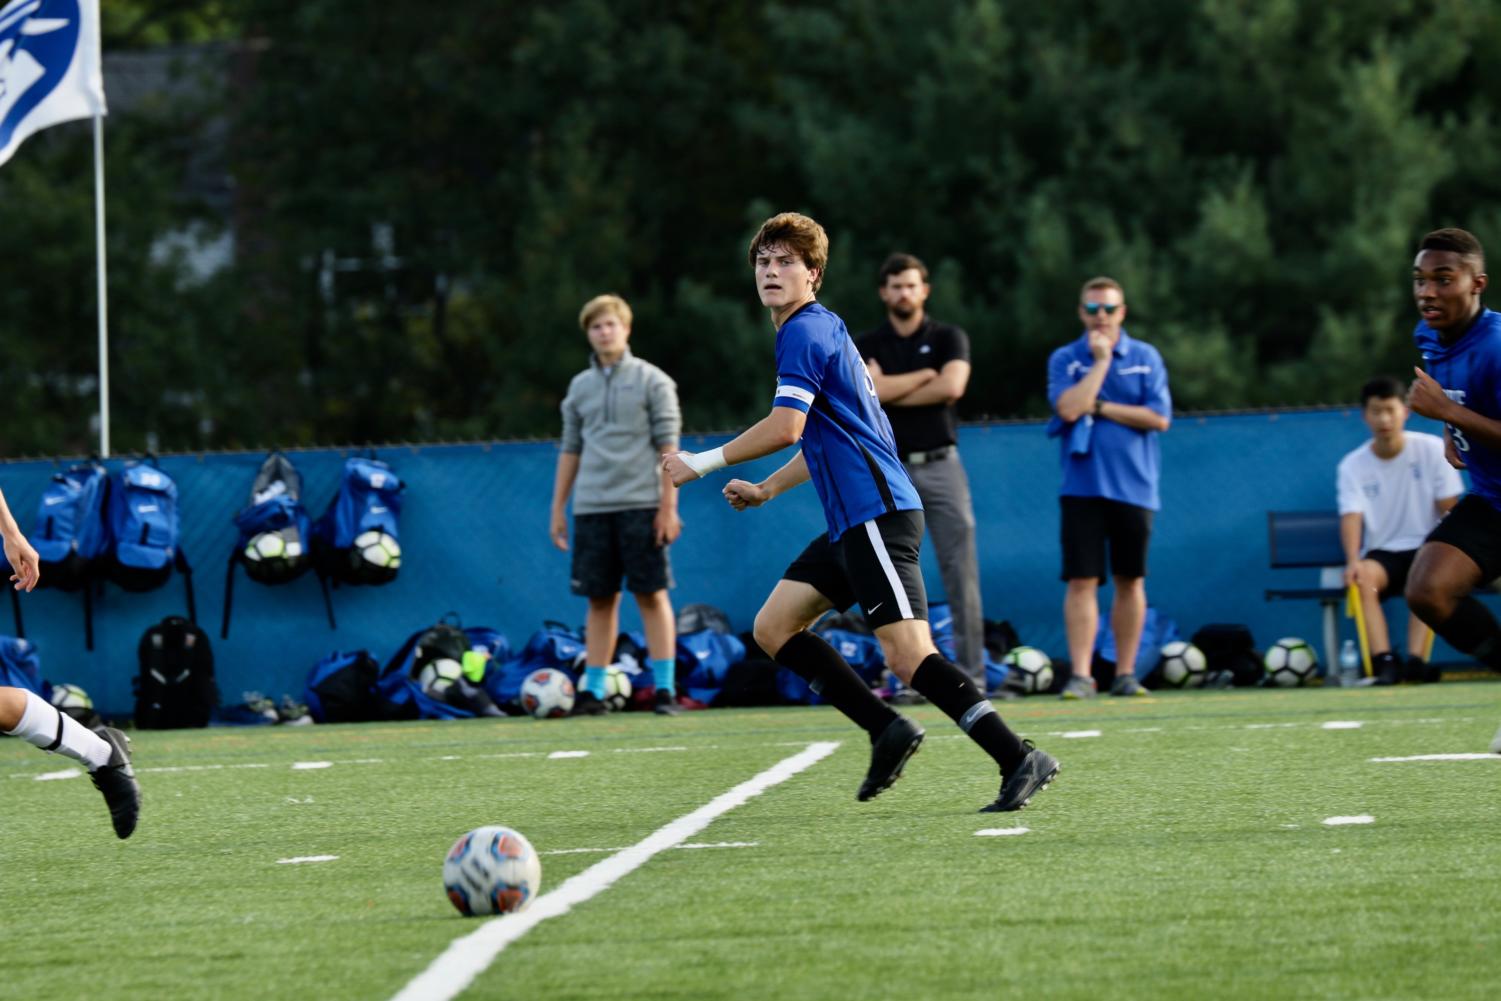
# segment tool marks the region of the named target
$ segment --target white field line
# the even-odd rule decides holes
[[[685,843],[672,846],[674,850],[711,849],[754,847],[759,846],[759,842],[720,842],[716,843]],[[610,854],[627,850],[625,846],[614,848],[584,848],[562,849],[541,852],[537,854],[544,856],[578,854]]]
[[[1029,833],[1030,829],[1025,827],[1017,827],[1013,828],[994,828],[982,829],[975,832],[975,836],[986,837],[1018,836]]]
[[[1374,823],[1374,817],[1370,815],[1356,815],[1352,816],[1335,816],[1326,818],[1322,821],[1322,825],[1329,826],[1366,825]]]
[[[574,905],[585,902],[666,849],[680,845],[717,818],[817,763],[838,748],[838,742],[818,742],[729,790],[702,807],[663,826],[642,841],[603,860],[565,881],[556,889],[537,898],[526,911],[485,921],[478,929],[453,941],[447,949],[394,996],[394,1001],[446,1001],[458,995],[483,972],[506,947],[546,919],[566,914]]]
[[[277,860],[277,864],[290,864],[317,863],[336,860],[340,857],[336,855],[316,855],[312,856],[305,856],[285,858]]]
[[[1439,753],[1415,755],[1402,757],[1374,757],[1367,760],[1371,762],[1382,763],[1424,761],[1473,761],[1486,760],[1501,762],[1501,755],[1490,753]]]
[[[1320,725],[1322,730],[1346,730],[1363,728],[1364,724],[1362,721],[1327,721]]]

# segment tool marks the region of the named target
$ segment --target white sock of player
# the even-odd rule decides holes
[[[107,763],[112,752],[111,745],[66,714],[59,711],[33,692],[28,691],[26,707],[16,728],[6,733],[21,738],[43,750],[63,755],[84,764],[91,772]]]

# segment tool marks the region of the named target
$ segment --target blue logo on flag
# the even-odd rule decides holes
[[[73,60],[81,29],[81,16],[78,0],[12,0],[0,13],[0,109],[4,109],[0,122],[0,149],[8,145],[17,127],[63,80]]]

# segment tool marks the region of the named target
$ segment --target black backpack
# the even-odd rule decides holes
[[[170,729],[206,726],[218,703],[219,697],[214,677],[213,656],[208,636],[192,622],[180,616],[170,616],[144,631],[138,650],[140,672],[135,685],[135,725],[142,729]]]
[[[1233,685],[1241,688],[1260,684],[1266,674],[1261,655],[1255,648],[1253,635],[1246,625],[1216,623],[1203,626],[1193,635],[1191,641],[1204,655],[1210,676],[1226,671],[1231,676]]]

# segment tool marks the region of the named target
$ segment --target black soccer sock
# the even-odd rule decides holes
[[[1384,673],[1394,677],[1399,676],[1401,664],[1395,654],[1390,651],[1372,654],[1370,659],[1372,675],[1377,678],[1381,678]]]
[[[784,644],[775,657],[776,662],[788,668],[802,678],[830,704],[875,738],[897,717],[897,713],[881,701],[844,659],[826,641],[803,629]]]
[[[998,763],[1003,774],[1008,774],[1029,753],[1018,736],[1005,723],[994,708],[964,672],[935,652],[924,660],[912,677],[911,687],[948,715],[984,750]]]
[[[1493,670],[1501,671],[1501,625],[1485,606],[1471,595],[1460,601],[1454,613],[1434,630],[1456,649],[1468,654]]]

